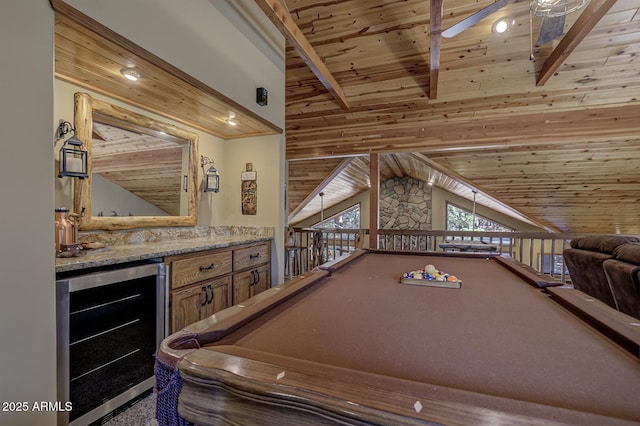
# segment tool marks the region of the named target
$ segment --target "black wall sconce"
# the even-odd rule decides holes
[[[256,101],[258,105],[262,106],[266,106],[268,103],[268,91],[266,88],[260,87],[256,89]]]
[[[56,133],[57,140],[61,139],[68,134],[73,132],[73,135],[65,141],[59,152],[59,170],[58,177],[74,177],[84,179],[88,177],[88,154],[81,141],[75,136],[75,130],[68,121],[61,120]]]
[[[219,193],[219,181],[220,177],[216,168],[213,166],[214,162],[209,158],[201,155],[201,166],[203,170],[204,175],[204,179],[203,192],[210,192]],[[210,165],[210,166],[205,172],[205,166]]]

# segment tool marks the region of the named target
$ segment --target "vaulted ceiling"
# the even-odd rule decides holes
[[[289,210],[293,223],[309,215],[318,204],[317,192],[324,191],[326,208],[328,189],[341,193],[340,198],[366,189],[367,167],[344,166],[341,159],[382,152],[382,175],[423,177],[430,174],[451,177],[435,184],[453,192],[471,194],[471,187],[511,212],[518,212],[546,229],[568,232],[640,233],[640,59],[640,4],[633,0],[610,1],[592,0],[588,7],[567,16],[564,38],[533,48],[542,20],[533,16],[531,29],[528,0],[513,3],[449,40],[432,31],[430,1],[362,0],[330,1],[286,0],[288,11],[344,92],[348,107],[344,108],[309,69],[292,46],[287,51],[287,157],[290,161]],[[441,28],[446,28],[493,2],[489,1],[444,0]],[[493,34],[490,27],[499,16],[512,16],[516,25],[505,34]],[[539,81],[544,67],[553,62],[559,65],[544,84]],[[323,168],[336,175],[332,185],[317,173]],[[439,47],[439,67],[434,67],[433,49]],[[567,43],[576,48],[568,57]],[[588,32],[588,20],[598,23]],[[596,15],[612,5],[601,19]]]
[[[478,190],[480,203],[507,213],[519,215],[548,230],[578,233],[587,232],[640,234],[640,14],[638,0],[592,0],[588,7],[567,16],[564,38],[533,48],[542,20],[530,17],[528,1],[516,1],[452,38],[443,38],[440,31],[493,3],[489,0],[255,0],[281,28],[299,37],[288,42],[286,54],[286,156],[289,161],[288,210],[291,224],[320,210],[319,191],[326,193],[324,208],[368,189],[369,153],[380,153],[381,179],[397,175],[433,180],[435,185],[468,198]],[[270,134],[281,130],[166,63],[100,27],[91,28],[100,36],[97,40],[78,25],[87,21],[68,9],[56,21],[56,77],[79,84],[172,118],[223,138]],[[132,52],[148,63],[149,77],[141,86],[143,96],[117,85],[111,73],[117,73]],[[231,105],[248,125],[229,134],[228,126],[202,119],[202,114],[225,116]],[[505,34],[492,34],[491,27],[496,18],[509,15],[516,24]],[[67,8],[62,0],[51,0],[57,11]]]

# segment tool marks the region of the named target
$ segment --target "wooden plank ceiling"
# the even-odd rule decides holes
[[[286,0],[288,12],[345,93],[348,110],[336,101],[291,46],[287,51],[286,90],[286,129],[289,166],[288,200],[291,224],[319,211],[319,192],[324,191],[324,208],[368,189],[368,153],[382,152],[381,176],[438,176],[435,185],[470,198],[472,189],[480,190],[481,203],[505,212],[518,213],[546,229],[559,231],[640,234],[640,53],[640,4],[635,0],[592,0],[591,10],[581,18],[582,10],[566,16],[565,32],[584,32],[579,37],[551,42],[531,50],[529,1],[514,2],[453,38],[440,38],[438,77],[433,79],[434,43],[429,1],[359,0],[324,2],[316,0]],[[443,5],[442,30],[493,2],[482,0],[446,0]],[[515,19],[515,27],[501,36],[490,31],[496,18],[509,15]],[[545,62],[557,67],[544,84],[537,85]],[[542,20],[533,16],[531,31],[535,42]],[[598,8],[612,6],[600,20],[591,17]],[[336,175],[343,158],[356,157]],[[336,174],[331,184],[325,177],[332,172]]]

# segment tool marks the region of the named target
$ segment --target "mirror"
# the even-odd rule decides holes
[[[197,224],[197,194],[198,138],[196,134],[99,100],[85,93],[75,93],[75,125],[77,136],[84,144],[88,152],[88,164],[89,178],[84,180],[75,179],[74,190],[74,211],[83,215],[79,230],[109,230],[148,227],[193,226]]]

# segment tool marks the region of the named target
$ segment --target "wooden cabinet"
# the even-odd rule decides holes
[[[234,288],[233,301],[234,304],[240,303],[253,296],[269,288],[270,286],[270,265],[263,265],[244,272],[233,274],[233,290]]]
[[[232,281],[230,276],[222,278],[208,281],[204,281],[196,285],[172,292],[170,299],[171,309],[171,332],[179,330],[185,326],[195,322],[227,307],[231,306],[232,300]]]
[[[211,315],[234,304],[239,303],[271,287],[270,248],[270,241],[253,244],[166,257],[165,262],[170,267],[169,282],[169,332],[173,333],[195,322]]]

